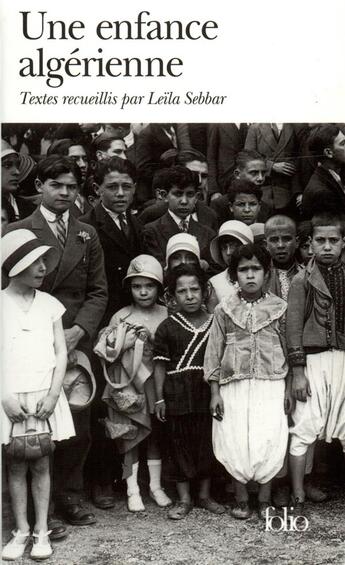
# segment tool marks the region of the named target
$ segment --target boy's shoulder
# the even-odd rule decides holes
[[[143,231],[147,233],[147,232],[151,231],[155,231],[159,230],[159,229],[162,224],[164,225],[169,222],[170,218],[170,215],[166,212],[156,219],[148,223],[143,227]]]

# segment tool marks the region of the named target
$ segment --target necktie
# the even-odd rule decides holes
[[[169,132],[170,136],[171,136],[171,140],[174,148],[177,148],[177,137],[175,131],[173,127],[172,126]]]
[[[125,213],[124,212],[118,215],[121,230],[126,238],[130,237],[129,236],[129,228],[126,217]]]
[[[64,222],[62,214],[57,214],[56,216],[56,220],[57,238],[60,244],[63,248],[65,247],[66,239],[66,229],[65,222]]]
[[[277,140],[279,140],[280,134],[278,127],[276,123],[272,123],[271,126],[271,128],[276,139]]]
[[[188,224],[187,220],[181,220],[179,224],[179,228],[181,232],[188,232]]]

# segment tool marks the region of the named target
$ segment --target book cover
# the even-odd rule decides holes
[[[292,163],[300,183],[304,188],[315,167],[308,149],[308,137],[316,124],[337,123],[343,134],[345,86],[344,59],[344,3],[334,0],[330,4],[279,0],[214,2],[210,3],[198,1],[163,3],[156,0],[122,2],[44,2],[40,0],[1,0],[1,78],[0,101],[2,137],[21,157],[21,197],[34,207],[40,203],[35,183],[36,166],[57,140],[75,139],[79,153],[66,153],[80,162],[84,177],[104,148],[92,143],[97,136],[109,134],[117,139],[113,155],[127,156],[137,167],[141,156],[146,167],[134,207],[136,217],[141,213],[145,201],[156,196],[152,189],[152,177],[158,161],[153,148],[158,142],[156,136],[163,135],[168,149],[187,150],[191,147],[205,155],[205,169],[198,170],[208,205],[224,192],[235,170],[235,155],[244,148],[266,154],[267,161]],[[327,492],[328,500],[319,504],[308,502],[306,520],[295,520],[287,506],[276,521],[260,520],[255,510],[257,486],[250,484],[250,498],[253,511],[249,520],[236,520],[231,514],[234,496],[229,480],[221,479],[213,486],[215,498],[224,504],[226,512],[219,516],[196,507],[181,521],[168,520],[167,509],[158,508],[149,496],[146,470],[141,477],[145,512],[131,513],[127,511],[125,490],[119,480],[114,491],[115,506],[106,510],[93,507],[87,476],[84,493],[87,506],[98,522],[87,526],[68,525],[68,538],[53,543],[54,552],[47,562],[60,565],[233,564],[295,564],[308,565],[345,563],[345,492],[343,455],[338,445],[319,444],[316,449],[315,484]],[[6,468],[2,465],[2,509],[3,545],[7,542],[14,526]],[[137,139],[144,131],[149,132],[144,151],[150,146],[151,156],[137,154]],[[281,209],[291,204],[290,198],[277,205],[269,189],[264,194],[265,205]],[[80,156],[80,133],[88,140],[86,150]],[[262,206],[257,222],[263,223],[269,215]],[[90,200],[80,204],[80,215],[90,210]],[[2,213],[2,221],[22,218],[17,207],[14,218]],[[31,563],[29,545],[21,562]],[[278,143],[278,153],[272,156],[272,140]],[[293,213],[299,214],[299,199],[293,202]],[[88,244],[85,229],[78,238]],[[167,487],[170,495],[176,497],[175,488]],[[204,222],[212,229],[212,215]],[[30,501],[29,511],[33,520],[33,507]],[[297,195],[304,189],[293,189]],[[2,319],[4,329],[9,321]]]

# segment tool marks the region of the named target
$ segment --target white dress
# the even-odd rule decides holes
[[[50,387],[56,362],[55,358],[53,324],[62,317],[65,308],[58,300],[46,293],[36,290],[32,304],[27,312],[23,312],[17,304],[14,298],[5,289],[2,293],[2,397],[11,394],[17,397],[20,403],[26,407],[28,413],[35,413],[38,401],[46,395]],[[75,435],[72,417],[66,397],[62,389],[54,411],[49,420],[53,433],[52,439],[59,441]],[[26,423],[16,423],[13,430],[16,435],[25,432],[25,426],[34,423],[37,431],[47,431],[47,421],[30,418]],[[5,445],[9,442],[12,424],[1,405],[1,440]]]
[[[237,284],[232,282],[229,275],[228,268],[214,276],[209,279],[209,284],[213,289],[219,303],[224,299],[229,297],[237,292],[238,288]]]

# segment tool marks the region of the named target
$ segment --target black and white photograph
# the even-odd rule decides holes
[[[36,560],[56,565],[235,564],[344,564],[345,460],[345,124],[337,123],[18,123],[2,123],[1,155],[2,305],[2,560],[26,564]]]
[[[345,565],[345,112],[344,33],[345,5],[343,1],[219,0],[98,2],[26,0],[0,0],[1,244],[2,287],[1,296],[1,557],[2,563],[66,565]]]

